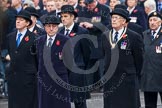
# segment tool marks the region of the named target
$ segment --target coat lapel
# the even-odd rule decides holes
[[[65,29],[63,26],[61,29],[60,27],[59,33],[64,35]]]
[[[70,34],[73,33],[77,33],[78,29],[78,25],[76,24],[74,24],[74,26],[71,31]]]
[[[28,29],[27,31],[20,43],[20,45],[16,48],[19,49],[25,45],[26,43],[30,41],[30,37]]]
[[[58,40],[60,43],[59,35],[57,33],[56,36],[51,48],[52,48],[51,51],[51,52],[55,52],[55,51],[57,48]]]
[[[156,41],[162,34],[162,26],[155,37],[156,38],[152,41]]]
[[[11,47],[15,50],[16,48],[17,50],[16,41],[17,32],[14,32],[13,36],[10,42],[11,42],[13,43],[10,45],[14,45]]]
[[[151,37],[152,33],[151,35],[151,30],[149,30],[148,34],[147,32],[148,37],[151,42],[151,44],[155,42],[155,41],[159,39],[160,36],[161,38],[162,32],[162,27],[161,27],[154,39],[153,41]]]

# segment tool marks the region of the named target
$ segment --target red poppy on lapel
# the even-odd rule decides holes
[[[73,10],[77,13],[79,12],[79,9],[77,9]]]
[[[97,13],[98,12],[98,8],[95,8],[94,11],[95,12]]]
[[[69,36],[71,37],[73,37],[77,34],[75,33],[70,33]]]
[[[122,38],[125,39],[127,36],[127,34],[123,34]]]
[[[60,46],[60,41],[58,39],[56,42],[57,47],[58,46]]]
[[[135,13],[139,10],[136,9],[132,12]]]
[[[30,41],[29,40],[29,36],[26,36],[25,39],[26,42]]]

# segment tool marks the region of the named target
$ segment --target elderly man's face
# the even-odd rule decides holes
[[[125,26],[126,20],[122,17],[118,15],[114,15],[116,14],[112,15],[111,19],[112,18],[111,20],[112,26],[115,30],[118,30]]]
[[[151,30],[157,30],[160,25],[161,27],[161,19],[157,17],[150,17],[149,20],[149,26]]]
[[[58,25],[56,24],[45,24],[45,27],[44,25],[45,30],[49,36],[53,36],[57,33],[58,29]]]

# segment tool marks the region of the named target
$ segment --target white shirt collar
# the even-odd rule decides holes
[[[56,10],[56,14],[57,14],[62,11],[57,9]]]
[[[46,43],[47,41],[46,45],[48,45],[49,39],[50,38],[52,38],[52,45],[56,37],[56,34],[53,36],[52,37],[47,34],[47,40]]]
[[[33,32],[35,26],[34,26],[30,28],[29,31],[32,32]]]
[[[137,6],[135,6],[129,10],[129,8],[126,9],[130,12],[128,13],[131,14],[135,8]]]
[[[20,38],[20,42],[22,40],[25,35],[27,31],[27,29],[24,29],[21,33],[18,29],[16,39],[17,41],[18,35],[20,32],[22,35]]]
[[[159,28],[156,30],[155,31],[156,33],[154,35],[154,39],[156,37],[161,27],[160,25]],[[151,30],[151,34],[153,31],[154,30]]]
[[[69,34],[71,32],[74,26],[74,23],[68,28],[65,26],[65,33],[63,34],[66,34],[66,29],[70,29],[69,30]]]
[[[77,3],[73,6],[75,10],[76,6],[77,8],[78,3]]]

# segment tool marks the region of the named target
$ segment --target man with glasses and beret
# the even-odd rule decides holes
[[[6,60],[11,60],[10,66],[8,72],[6,75],[8,83],[8,108],[37,108],[37,85],[36,76],[37,70],[35,44],[35,34],[31,32],[27,29],[32,23],[31,17],[29,13],[27,11],[23,10],[19,12],[19,13],[16,17],[16,28],[17,30],[8,35],[7,40],[7,44],[6,49],[8,50],[9,54],[5,56]]]
[[[152,12],[148,17],[149,27],[149,29],[144,32],[144,47],[145,51],[144,56],[144,61],[141,76],[141,90],[144,92],[145,108],[157,108],[157,103],[158,95],[159,93],[162,100],[162,30],[161,23],[162,17],[159,12],[154,11],[156,12]]]
[[[63,61],[63,56],[67,61],[67,53],[63,54],[63,49],[65,44],[68,40],[68,38],[63,35],[57,33],[58,31],[58,26],[60,23],[60,22],[59,18],[53,15],[49,15],[45,18],[45,22],[43,23],[45,30],[47,34],[41,36],[37,41],[37,46],[38,66],[38,101],[39,107],[37,108],[71,108],[70,101],[70,92],[65,88],[57,83],[53,78],[57,78],[58,77],[66,83],[68,83],[68,72]],[[47,63],[46,64],[45,60],[48,60],[48,57],[50,61]],[[51,70],[47,70],[49,69],[53,68],[55,71]],[[55,74],[57,74],[57,76],[51,76]],[[51,54],[48,52],[49,50],[51,53]],[[52,75],[50,74],[48,73],[52,73]],[[65,56],[62,55],[64,54]],[[51,62],[51,66],[50,64]]]
[[[104,86],[104,108],[138,108],[140,107],[140,103],[138,83],[138,77],[139,77],[142,66],[143,60],[143,44],[141,36],[133,31],[124,26],[130,21],[129,14],[126,10],[119,8],[115,8],[113,12],[112,10],[111,16],[112,20],[111,19],[112,29],[107,31],[101,36],[102,48],[104,56],[106,57],[105,62],[105,73],[109,67],[110,61],[115,61],[115,59],[109,57],[114,55],[117,60],[117,66],[114,70],[114,72],[112,76],[107,82]],[[116,54],[112,52],[117,51]]]

